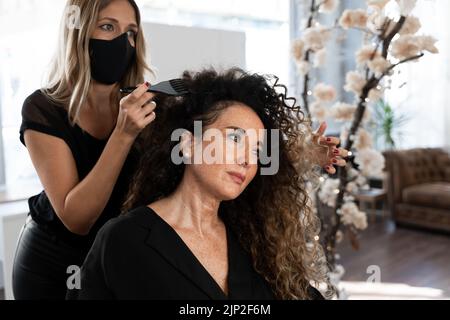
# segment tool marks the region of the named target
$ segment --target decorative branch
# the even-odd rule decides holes
[[[311,118],[311,113],[309,109],[309,101],[308,97],[309,87],[309,80],[310,80],[308,72],[304,74],[303,84],[303,88],[301,96],[302,96],[303,104],[304,109],[308,118]],[[320,4],[316,6],[316,0],[311,0],[310,11],[306,28],[311,28],[316,14],[320,8]],[[305,54],[304,60],[308,63],[310,62],[310,57],[311,51],[312,50],[308,49]]]
[[[372,4],[372,13],[360,9],[344,11],[341,16],[332,27],[326,28],[316,23],[316,17],[321,9],[331,12],[337,3],[326,0],[310,0],[306,26],[302,37],[295,42],[294,55],[303,79],[301,94],[305,115],[315,121],[321,121],[328,115],[339,121],[349,121],[348,133],[341,143],[343,148],[352,152],[355,143],[356,155],[346,166],[337,168],[337,179],[322,179],[324,184],[318,191],[311,195],[316,204],[317,213],[322,223],[321,240],[331,272],[330,277],[341,279],[343,267],[336,264],[336,249],[337,237],[341,238],[341,228],[345,228],[353,248],[359,249],[358,231],[367,228],[367,215],[359,209],[355,201],[353,192],[358,189],[368,187],[366,178],[371,173],[381,173],[384,157],[371,147],[371,138],[368,132],[361,129],[369,102],[373,95],[382,90],[384,77],[393,75],[392,70],[402,64],[422,58],[424,50],[435,54],[439,51],[433,44],[437,41],[431,36],[413,36],[420,27],[419,19],[406,17],[411,10],[411,3],[397,1],[402,13],[396,21],[384,16],[384,8],[385,2]],[[375,46],[364,46],[358,53],[359,71],[348,72],[345,90],[355,92],[355,105],[339,102],[333,105],[330,110],[325,109],[336,97],[336,90],[331,86],[320,82],[311,90],[311,77],[309,70],[313,54],[319,64],[323,61],[324,47],[330,36],[330,31],[337,28],[354,29],[367,33],[363,40],[375,42]],[[393,64],[388,59],[389,53],[398,60]],[[370,160],[368,165],[361,162],[368,156],[375,161]],[[353,161],[361,165],[358,170],[353,168]],[[314,105],[310,105],[312,91],[315,99]],[[408,21],[407,28],[402,29]],[[400,34],[398,41],[395,37]],[[330,209],[325,208],[326,204]]]
[[[344,202],[344,195],[349,182],[348,177],[348,171],[346,167],[338,169],[339,191],[336,201],[335,211],[333,213],[332,226],[325,235],[324,244],[325,242],[325,250],[328,262],[333,268],[335,265],[336,234],[341,225],[341,217],[338,213],[341,209]],[[398,63],[391,66],[379,77],[376,77],[374,73],[368,80],[362,90],[357,107],[347,139],[343,145],[346,150],[351,150],[353,146],[354,140],[353,138],[361,124],[366,108],[367,99],[370,91],[378,86],[383,77],[400,64],[413,60],[419,59],[423,54],[403,60]],[[382,56],[386,59],[388,55],[389,48],[394,37],[401,29],[406,21],[406,17],[401,16],[393,29],[382,41]],[[353,230],[349,229],[350,235],[354,238],[355,234]],[[369,75],[369,68],[366,66],[366,75]],[[352,240],[352,244],[355,248],[355,244]]]
[[[388,73],[393,70],[393,69],[401,64],[403,64],[412,61],[417,60],[424,56],[424,54],[423,52],[417,55],[402,60],[397,63],[390,66],[382,75],[379,79],[379,83],[386,75],[390,74]]]
[[[316,204],[317,214],[323,224],[320,238],[331,271],[330,276],[337,283],[343,273],[343,267],[336,264],[336,249],[337,237],[342,238],[344,228],[353,248],[359,249],[358,232],[367,228],[367,215],[358,208],[354,197],[355,191],[368,187],[366,177],[372,173],[381,173],[384,159],[381,153],[372,148],[370,134],[361,128],[371,96],[382,90],[384,77],[393,75],[393,70],[400,65],[424,57],[424,50],[435,54],[439,50],[433,45],[437,40],[429,36],[414,36],[420,27],[419,19],[408,16],[412,9],[411,2],[396,0],[401,12],[397,22],[385,16],[384,7],[387,2],[369,2],[369,12],[360,9],[354,10],[345,10],[332,28],[328,29],[315,24],[315,18],[322,6],[330,6],[328,0],[311,0],[305,32],[295,45],[295,57],[303,78],[302,96],[304,109],[307,116],[319,121],[328,115],[339,121],[349,121],[348,133],[341,143],[343,148],[352,152],[355,144],[356,156],[350,160],[346,167],[337,167],[337,179],[322,178],[323,185],[312,196]],[[374,42],[375,46],[364,46],[358,53],[358,71],[348,72],[345,90],[355,92],[355,105],[339,102],[333,105],[329,111],[325,108],[336,98],[336,91],[333,87],[320,82],[311,91],[310,86],[311,78],[307,71],[310,64],[311,56],[323,50],[331,29],[357,29],[367,34],[363,40]],[[309,98],[313,90],[315,99],[314,109],[310,110]],[[390,52],[396,63],[392,63],[387,59]],[[353,169],[353,162],[360,164],[359,170]],[[366,157],[370,164],[362,164]],[[336,1],[330,7],[335,7]],[[399,40],[395,38],[400,33]],[[331,210],[326,210],[325,205]],[[407,27],[403,28],[407,22]]]

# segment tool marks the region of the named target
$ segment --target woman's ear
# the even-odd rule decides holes
[[[190,164],[192,163],[193,147],[193,136],[191,132],[187,131],[186,131],[182,134],[181,139],[180,147],[183,157],[183,162],[186,164]]]

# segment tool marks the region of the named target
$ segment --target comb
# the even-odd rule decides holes
[[[180,96],[188,94],[189,92],[184,83],[183,79],[171,79],[173,80],[164,81],[156,84],[150,87],[146,92],[151,92],[162,93],[173,96]],[[120,89],[120,93],[130,93],[134,91],[137,87],[128,87]]]

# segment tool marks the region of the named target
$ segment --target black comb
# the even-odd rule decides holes
[[[189,92],[184,83],[183,79],[171,79],[173,80],[164,81],[149,87],[148,92],[153,92],[162,93],[173,96],[180,96],[188,94]],[[128,87],[120,89],[120,93],[130,93],[134,91],[137,87]]]

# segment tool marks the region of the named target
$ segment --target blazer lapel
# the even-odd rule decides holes
[[[221,300],[227,298],[225,294],[205,268],[201,264],[195,256],[172,227],[168,224],[151,209],[147,207],[151,222],[149,226],[150,230],[149,235],[146,240],[146,244],[154,249],[168,262],[208,296],[210,298],[216,300]]]

